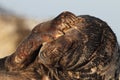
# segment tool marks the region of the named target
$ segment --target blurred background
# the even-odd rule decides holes
[[[33,27],[39,23],[53,18],[59,14],[64,11],[68,11],[72,12],[77,15],[90,15],[95,16],[107,22],[111,27],[117,36],[118,38],[119,43],[120,41],[120,33],[119,35],[120,27],[120,0],[59,0],[61,1],[53,0],[0,0],[0,58],[9,55],[13,53],[17,47],[17,46],[30,32]]]

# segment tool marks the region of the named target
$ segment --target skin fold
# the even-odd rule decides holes
[[[85,15],[77,16],[70,12],[63,12],[55,18],[49,21],[38,24],[31,32],[27,38],[22,42],[18,46],[15,52],[11,55],[0,60],[1,65],[0,66],[0,79],[9,80],[17,80],[15,79],[22,80],[119,80],[120,61],[119,56],[120,58],[120,50],[116,37],[114,33],[108,25],[103,21],[97,18],[87,15]]]
[[[7,58],[6,63],[6,68],[8,68],[8,70],[20,69],[25,67],[26,66],[30,63],[31,63],[31,59],[32,61],[34,57],[31,56],[36,54],[34,53],[37,49],[41,49],[40,48],[44,42],[48,42],[54,40],[59,37],[59,36],[64,35],[65,31],[71,27],[66,26],[68,25],[64,26],[61,27],[61,25],[68,23],[70,23],[66,21],[68,20],[63,20],[61,19],[70,15],[71,20],[73,18],[74,20],[74,16],[76,19],[76,16],[75,15],[68,12],[65,12],[59,15],[59,16],[52,20],[47,22],[44,22],[38,25],[34,28],[29,36],[20,44],[16,50],[11,56]]]

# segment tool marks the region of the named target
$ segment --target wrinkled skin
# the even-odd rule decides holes
[[[119,80],[120,60],[120,50],[115,35],[108,25],[103,21],[97,18],[86,15],[80,16],[76,16],[73,14],[69,12],[64,12],[62,13],[52,20],[45,22],[42,23],[38,25],[34,28],[29,36],[22,42],[21,43],[13,54],[0,60],[1,65],[0,66],[0,80],[45,80],[44,76],[45,77],[49,78],[49,80]]]

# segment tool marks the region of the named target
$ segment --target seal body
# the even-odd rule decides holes
[[[64,12],[62,13],[52,20],[45,22],[42,23],[38,25],[34,28],[29,36],[22,42],[21,43],[13,54],[5,58],[0,60],[1,65],[0,72],[1,79],[3,78],[9,80],[19,78],[23,80],[29,80],[33,79],[36,80],[40,80],[45,79],[44,76],[48,79],[51,80],[119,80],[120,72],[120,48],[117,41],[116,37],[114,33],[108,25],[103,21],[97,18],[87,15],[85,15],[77,16],[70,12]],[[4,75],[8,76],[10,77],[4,77],[6,76]]]
[[[45,65],[48,69],[53,77],[52,80],[95,80],[118,80],[119,78],[119,67],[120,63],[119,61],[120,53],[118,52],[119,48],[118,43],[116,39],[116,37],[114,33],[108,25],[103,21],[97,18],[91,16],[85,15],[81,16],[78,16],[80,22],[74,25],[75,27],[68,31],[65,35],[60,37],[54,41],[47,43],[41,48],[39,55],[40,55],[39,60],[39,62]]]

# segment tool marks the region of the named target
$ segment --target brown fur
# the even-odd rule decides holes
[[[10,78],[13,79],[19,78],[17,79],[22,80],[73,80],[119,80],[120,60],[120,51],[115,34],[114,33],[108,25],[103,21],[97,18],[90,16],[86,15],[80,16],[76,16],[73,14],[69,12],[63,12],[58,16],[54,19],[50,21],[42,23],[38,25],[34,28],[29,36],[20,44],[15,52],[10,56],[4,59],[1,59],[1,71],[0,73],[1,79],[7,76],[6,79],[10,80]]]

